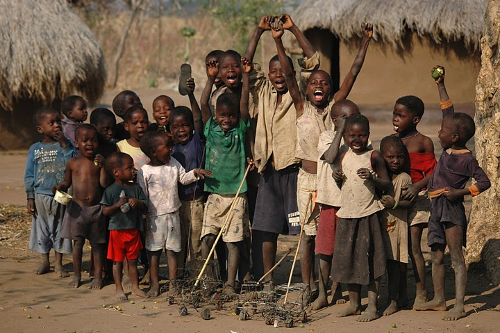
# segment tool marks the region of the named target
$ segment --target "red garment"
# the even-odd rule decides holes
[[[436,168],[437,162],[434,153],[409,153],[410,163],[410,174],[413,184],[418,182],[428,175],[433,173],[434,169]]]
[[[122,262],[125,258],[125,257],[129,260],[133,260],[137,259],[139,255],[139,251],[143,248],[142,243],[140,238],[140,234],[138,229],[124,229],[120,230],[110,230],[110,236],[108,248],[107,258],[112,260],[116,262]]]
[[[315,243],[315,252],[318,254],[329,255],[333,255],[334,251],[335,239],[338,218],[336,214],[339,208],[326,205],[322,205],[319,218],[318,229],[316,238]]]

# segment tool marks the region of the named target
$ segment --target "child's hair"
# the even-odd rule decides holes
[[[160,99],[167,99],[168,103],[170,104],[171,108],[175,108],[175,104],[173,100],[168,96],[164,95],[160,95],[158,96],[154,99],[153,104],[153,106],[155,102]]]
[[[367,131],[371,130],[370,129],[369,120],[364,116],[360,114],[356,114],[349,116],[346,120],[345,125],[345,129],[346,129],[354,125],[354,124],[358,124],[366,128]]]
[[[348,114],[352,111],[355,111],[354,114],[359,114],[360,112],[358,105],[351,101],[352,100],[345,99],[344,100],[340,100],[335,102],[333,105],[331,109],[331,117],[334,118],[343,113]]]
[[[42,107],[38,109],[37,110],[33,116],[33,121],[35,126],[39,126],[41,123],[44,117],[46,117],[48,114],[55,113],[59,115],[59,112],[58,112],[54,109],[51,107]]]
[[[151,131],[145,133],[140,142],[140,148],[145,155],[151,159],[153,159],[153,153],[156,148],[157,144],[159,138],[165,136],[167,137],[167,145],[171,147],[172,145],[173,147],[173,141],[171,137],[160,131]]]
[[[216,58],[221,56],[224,52],[225,51],[220,50],[216,49],[218,50],[213,50],[209,52],[206,56],[205,60],[205,64],[207,62],[209,58],[214,57]]]
[[[115,113],[115,114],[119,115],[125,112],[127,111],[123,109],[127,100],[127,96],[132,95],[137,95],[136,93],[130,90],[124,90],[115,96],[112,102],[112,108]]]
[[[278,62],[280,61],[279,58],[278,54],[277,54],[271,58],[269,62],[270,65],[273,62],[278,61]],[[293,70],[294,70],[294,66],[293,61],[289,56],[286,56],[292,69]]]
[[[391,136],[387,136],[382,139],[380,145],[380,149],[381,153],[385,153],[384,152],[391,147],[402,151],[405,152],[405,147],[403,142],[400,137],[399,137],[395,135],[389,135]]]
[[[61,111],[66,117],[70,117],[68,115],[70,111],[72,111],[76,104],[78,100],[84,101],[83,102],[86,109],[87,105],[86,107],[86,101],[80,96],[76,95],[72,95],[67,97],[62,101],[61,106]]]
[[[396,101],[396,104],[399,104],[404,106],[415,116],[422,117],[424,113],[424,105],[423,101],[419,98],[415,96],[411,95],[407,95],[400,98]]]
[[[184,116],[188,122],[189,121],[194,127],[194,120],[193,115],[191,111],[188,107],[184,106],[179,106],[174,108],[170,115],[169,124],[170,125],[174,119],[180,116]]]
[[[241,62],[241,56],[237,51],[230,49],[221,54],[219,59],[219,63],[223,62],[222,61],[222,58],[228,56],[232,56],[236,58],[238,62]]]
[[[81,131],[86,130],[92,130],[96,132],[97,134],[97,130],[95,126],[91,124],[82,124],[78,126],[75,131],[75,140],[78,140],[79,135]]]
[[[130,108],[126,110],[123,116],[123,118],[124,122],[128,122],[131,118],[133,113],[137,111],[140,111],[144,113],[147,119],[148,116],[147,111],[140,105],[137,104],[130,107]]]
[[[128,154],[121,152],[112,152],[105,161],[105,166],[106,170],[109,174],[113,175],[113,171],[114,169],[123,167],[124,161],[126,157],[128,157],[133,158],[128,155]]]
[[[223,93],[217,98],[216,105],[216,114],[218,108],[223,105],[226,106],[232,110],[237,110],[238,115],[239,114],[240,102],[240,100],[237,94],[227,93]]]
[[[467,143],[475,134],[475,125],[474,121],[471,116],[465,113],[457,112],[447,116],[451,118],[453,122],[455,128],[455,132],[459,135],[460,139],[459,139],[458,143],[463,144]]]
[[[90,119],[90,123],[94,125],[96,125],[105,120],[110,119],[116,121],[115,115],[109,109],[105,108],[96,108],[91,112]]]

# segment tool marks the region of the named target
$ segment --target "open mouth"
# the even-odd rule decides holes
[[[285,85],[285,81],[281,80],[277,80],[276,82],[275,80],[275,87],[278,89],[283,89]]]
[[[164,123],[162,124],[166,124],[168,122],[168,118],[166,116],[162,116],[158,118],[159,122]]]
[[[227,76],[227,79],[228,83],[233,84],[235,84],[237,81],[237,76],[233,75],[229,76]]]
[[[393,130],[396,132],[398,132],[399,128],[399,126],[393,124]]]
[[[322,100],[324,95],[324,92],[318,89],[316,89],[313,94],[315,100],[318,101]]]

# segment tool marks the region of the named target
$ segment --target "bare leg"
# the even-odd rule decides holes
[[[466,316],[464,309],[464,301],[467,278],[467,271],[465,265],[465,261],[462,250],[463,235],[463,231],[462,227],[455,225],[449,227],[445,229],[446,238],[455,275],[455,296],[456,300],[454,306],[442,320],[454,321]]]
[[[260,231],[255,233],[261,238],[262,250],[262,254],[263,266],[264,274],[268,272],[274,266],[276,258],[277,246],[277,242],[278,234]],[[270,273],[264,280],[267,282],[273,282],[273,273]]]
[[[60,276],[58,277],[66,278],[64,277],[69,277],[69,274],[64,270],[62,262],[63,254],[56,251],[55,252],[55,272]]]
[[[137,264],[137,259],[132,260],[130,258],[128,261],[128,269],[130,280],[132,284],[132,293],[137,296],[145,298],[147,298],[147,296],[139,287],[138,275]]]
[[[236,242],[234,243],[226,243],[227,248],[228,252],[228,272],[227,287],[225,293],[229,296],[234,296],[235,292],[235,283],[237,271],[239,266],[240,256],[240,249],[242,245],[242,242]]]
[[[123,262],[123,280],[122,278],[123,287],[128,290],[132,289],[131,288],[131,283],[129,274],[128,269],[129,269],[128,260],[125,258]]]
[[[35,268],[34,272],[39,275],[47,273],[50,271],[50,264],[49,257],[49,253],[43,253],[42,255],[41,253],[42,262],[40,266],[36,269]]]
[[[414,305],[414,309],[427,301],[426,281],[425,268],[425,263],[422,252],[421,247],[421,241],[423,229],[426,224],[418,224],[420,225],[411,226],[410,229],[411,253],[411,257],[413,264],[413,269],[415,278],[416,294]]]
[[[85,238],[79,238],[76,240],[74,240],[73,245],[72,255],[73,257],[73,271],[74,269],[73,277],[70,282],[69,285],[70,287],[77,288],[80,286],[81,278],[81,272],[82,256],[83,246],[85,242]]]
[[[169,295],[175,295],[179,292],[178,291],[175,280],[177,279],[178,267],[178,259],[177,255],[179,255],[173,251],[169,250],[166,250],[167,259],[169,275],[170,284],[169,287]]]
[[[360,295],[361,289],[361,285],[357,284],[348,284],[349,296],[349,300],[350,304],[348,308],[338,313],[337,316],[342,317],[344,317],[354,315],[359,315],[361,312],[361,300]]]
[[[320,254],[319,267],[319,290],[318,297],[312,304],[312,310],[317,310],[322,308],[328,306],[328,302],[327,297],[326,290],[329,278],[331,267],[332,256]]]
[[[333,297],[330,303],[331,305],[338,304],[344,304],[347,302],[346,301],[342,294],[341,284],[338,282],[334,282],[336,281],[332,282],[331,291]]]
[[[359,322],[368,322],[376,319],[379,317],[377,311],[377,303],[379,283],[379,279],[370,282],[368,286],[368,305],[366,309],[362,315],[358,319]]]
[[[434,297],[431,301],[420,304],[417,306],[415,303],[414,308],[416,310],[427,310],[446,311],[446,303],[444,291],[444,285],[445,273],[443,261],[445,246],[444,244],[435,244],[431,247],[432,269],[432,277],[434,288]]]
[[[159,294],[159,265],[161,253],[162,251],[160,250],[158,251],[148,251],[149,256],[150,268],[150,289],[147,294],[148,297],[157,297]],[[170,262],[168,265],[170,270]]]
[[[313,271],[314,263],[314,256],[315,236],[311,236],[304,233],[302,237],[301,247],[300,252],[300,259],[302,278],[304,284],[308,284],[311,290],[316,290],[316,285],[314,281]]]
[[[120,300],[126,300],[127,298],[123,290],[122,281],[122,276],[123,262],[118,262],[114,261],[113,264],[113,275],[115,283],[115,288],[116,292],[115,293],[117,299]]]
[[[92,247],[92,252],[94,260],[94,277],[89,289],[100,290],[104,284],[102,276],[104,259],[104,248],[105,244],[93,244]]]
[[[383,315],[386,316],[390,315],[398,311],[398,306],[397,301],[399,296],[399,292],[400,272],[399,262],[392,260],[387,261],[388,282],[389,300],[389,304],[385,310],[384,309]]]
[[[212,248],[216,238],[216,236],[212,234],[208,234],[203,237],[202,242],[202,255],[203,259],[208,261],[212,260],[212,257],[208,258],[208,256]],[[210,277],[214,278],[211,265],[207,265],[205,271],[204,275],[205,274]]]

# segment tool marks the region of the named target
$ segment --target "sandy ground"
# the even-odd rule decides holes
[[[113,332],[118,331],[155,332],[167,329],[172,332],[262,332],[271,330],[273,326],[266,326],[260,316],[249,321],[240,321],[232,312],[230,303],[225,304],[223,311],[212,311],[212,319],[208,322],[204,321],[193,307],[188,307],[189,315],[180,317],[178,305],[168,305],[164,297],[144,300],[132,295],[133,305],[128,301],[119,302],[114,300],[114,285],[108,285],[98,292],[87,289],[90,280],[85,273],[83,284],[79,289],[72,289],[67,286],[69,279],[58,278],[54,272],[39,277],[33,273],[39,262],[38,255],[27,249],[29,219],[25,218],[20,231],[7,236],[3,228],[8,228],[9,220],[3,219],[0,212],[0,326],[4,332]],[[301,327],[297,325],[293,330],[301,332],[357,332],[370,330],[376,332],[497,332],[500,324],[499,306],[500,302],[500,289],[489,282],[481,270],[471,270],[469,274],[466,301],[467,317],[456,322],[443,322],[443,312],[417,312],[408,309],[370,323],[357,323],[354,317],[338,318],[335,314],[348,305],[335,305],[309,315],[310,320]],[[27,151],[0,152],[0,204],[25,205],[26,200],[23,185],[23,178]],[[377,110],[364,110],[372,122],[371,139],[376,149],[382,137],[391,133],[391,118],[392,108]],[[433,139],[438,152],[437,132],[440,125],[440,112],[436,110],[427,111],[419,130]],[[293,258],[293,252],[276,271],[276,280],[278,284],[286,283]],[[448,264],[447,271],[447,298],[449,307],[454,303],[453,272]],[[154,97],[165,92],[157,90],[137,91],[148,110]],[[296,246],[297,238],[293,236],[280,237],[279,254],[285,253],[288,248]],[[387,299],[387,284],[383,281],[379,303],[381,308]],[[409,273],[410,299],[414,296],[413,286],[414,281],[411,269]],[[109,105],[115,92],[108,92],[103,99],[103,105]],[[300,282],[300,273],[298,263],[293,274],[293,282]],[[72,271],[71,256],[65,256],[64,261],[67,270]],[[430,282],[429,250],[425,246],[425,255],[428,262],[427,273]],[[89,249],[85,248],[84,269],[88,269]],[[188,102],[180,97],[175,103],[184,104]],[[160,274],[166,276],[166,268],[162,266]],[[109,305],[122,307],[122,311],[117,311]],[[365,290],[363,304],[367,303]],[[432,285],[428,281],[429,291]]]

